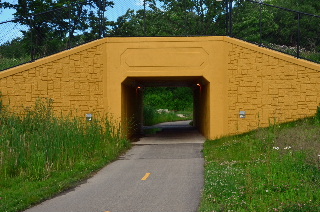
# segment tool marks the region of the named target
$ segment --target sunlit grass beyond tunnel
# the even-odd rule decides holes
[[[144,125],[148,126],[164,122],[168,122],[186,120],[193,120],[193,92],[191,88],[187,87],[150,87],[145,89],[144,96],[144,108],[143,112],[144,118]]]

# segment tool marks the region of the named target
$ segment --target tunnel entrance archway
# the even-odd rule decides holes
[[[210,92],[209,94],[210,84],[203,76],[187,76],[183,77],[179,76],[172,76],[170,77],[128,77],[123,81],[121,86],[122,91],[121,108],[122,125],[130,138],[134,137],[140,134],[143,126],[143,91],[145,87],[190,87],[193,91],[193,122],[198,131],[206,137],[209,137],[210,121],[209,122],[210,114],[210,108],[209,104]]]

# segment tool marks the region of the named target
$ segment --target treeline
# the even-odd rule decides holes
[[[21,58],[27,55],[33,59],[49,55],[105,36],[181,36],[204,35],[229,35],[253,42],[263,44],[272,48],[281,48],[290,53],[295,54],[296,48],[299,44],[304,52],[320,53],[320,18],[265,5],[259,4],[249,0],[238,0],[232,1],[232,9],[226,10],[227,0],[221,2],[214,0],[146,0],[139,10],[128,9],[126,13],[113,20],[108,19],[110,14],[108,10],[116,4],[125,4],[129,2],[133,5],[136,1],[81,0],[77,1],[63,0],[19,0],[15,5],[5,0],[0,5],[0,9],[15,9],[14,17],[15,21],[2,24],[14,23],[24,27],[20,30],[23,36],[10,39],[0,47],[0,58]],[[320,1],[308,0],[266,0],[262,2],[311,14],[320,15]]]
[[[13,9],[17,12],[13,13],[15,20],[11,22],[1,23],[14,30],[21,27],[20,31],[23,36],[18,36],[14,39],[8,38],[9,41],[1,45],[0,53],[0,57],[12,57],[14,58],[29,55],[34,59],[52,54],[68,48],[88,42],[102,37],[110,23],[108,23],[107,18],[103,16],[106,9],[114,4],[112,1],[100,0],[81,0],[77,1],[61,0],[20,0],[15,4],[9,3],[12,1],[5,1],[0,4],[0,9]]]
[[[193,91],[191,88],[187,87],[147,87],[144,91],[144,106],[147,107],[155,109],[167,109],[173,111],[192,111],[193,109]]]

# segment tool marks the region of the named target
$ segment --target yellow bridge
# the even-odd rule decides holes
[[[54,109],[58,114],[68,114],[71,110],[74,115],[86,118],[86,113],[95,116],[106,114],[110,114],[121,122],[128,131],[128,136],[132,135],[137,128],[130,127],[128,123],[133,123],[137,126],[141,126],[142,118],[143,88],[150,86],[185,86],[192,87],[194,91],[194,123],[202,134],[211,139],[226,135],[242,133],[261,127],[265,127],[275,122],[280,123],[314,115],[320,103],[320,65],[300,59],[229,37],[166,37],[104,38],[33,62],[0,72],[0,90],[3,96],[3,103],[19,110],[25,107],[33,105],[36,99],[40,97],[52,98]]]

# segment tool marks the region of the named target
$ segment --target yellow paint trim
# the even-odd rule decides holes
[[[145,181],[146,180],[147,180],[151,173],[146,173],[145,175],[141,180]]]

